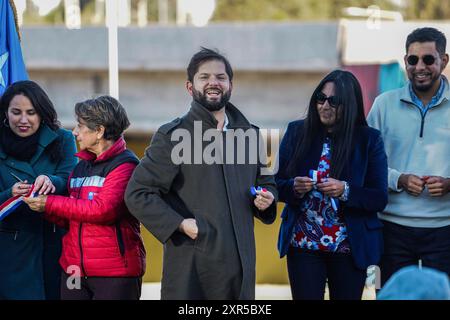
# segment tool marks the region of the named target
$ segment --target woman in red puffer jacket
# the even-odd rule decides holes
[[[78,103],[75,107],[78,123],[73,133],[79,143],[80,151],[77,155],[81,160],[70,175],[68,184],[69,197],[53,195],[43,195],[25,200],[32,210],[45,213],[46,218],[69,229],[63,240],[63,247],[60,264],[63,269],[61,288],[61,299],[140,299],[142,279],[145,270],[145,251],[140,233],[140,223],[129,212],[124,202],[124,192],[134,169],[139,161],[135,155],[127,149],[122,133],[130,125],[125,110],[117,100],[106,95],[98,98]]]

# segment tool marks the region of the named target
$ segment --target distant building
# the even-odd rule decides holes
[[[120,99],[131,117],[131,131],[154,131],[162,124],[186,112],[191,101],[185,89],[186,68],[190,58],[202,46],[216,48],[228,57],[235,71],[234,88],[232,100],[254,123],[265,128],[285,128],[288,122],[303,115],[314,87],[325,74],[339,66],[339,57],[337,47],[338,23],[285,23],[281,24],[216,24],[204,28],[165,26],[156,26],[145,28],[119,28]],[[23,37],[22,44],[26,63],[31,78],[42,84],[53,100],[64,126],[74,125],[73,106],[77,101],[108,92],[108,75],[107,30],[103,28],[86,28],[79,30],[50,27],[22,28]]]
[[[366,109],[370,107],[374,97],[385,88],[395,85],[396,81],[388,84],[380,78],[381,67],[399,62],[398,67],[389,67],[387,72],[403,68],[404,44],[407,34],[417,27],[432,25],[444,31],[450,40],[450,25],[443,23],[427,22],[381,22],[378,29],[369,29],[365,21],[353,21],[344,20],[340,22],[314,23],[253,23],[213,24],[203,28],[170,26],[152,26],[144,28],[119,28],[120,99],[128,111],[132,124],[130,132],[153,132],[160,125],[187,111],[190,99],[184,88],[186,77],[185,70],[191,56],[202,46],[217,48],[228,57],[236,73],[232,100],[256,124],[264,128],[277,128],[284,129],[289,121],[304,116],[312,91],[323,76],[335,68],[344,67],[354,72],[361,81],[365,95]],[[107,28],[92,27],[72,31],[62,27],[22,28],[23,37],[22,44],[26,64],[31,78],[42,84],[53,99],[64,126],[74,125],[73,106],[77,101],[108,92]]]

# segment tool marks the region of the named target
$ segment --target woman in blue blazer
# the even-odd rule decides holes
[[[67,178],[77,162],[75,157],[76,147],[74,138],[70,131],[60,128],[56,112],[50,99],[38,84],[28,80],[14,83],[7,88],[0,99],[0,204],[15,196],[22,196],[28,193],[33,183],[37,192],[44,193],[65,194],[67,190]],[[59,298],[61,269],[58,263],[61,253],[63,230],[48,222],[30,210],[26,204],[22,204],[0,222],[0,300],[5,299],[38,300]]]
[[[367,267],[378,263],[382,250],[382,225],[377,216],[377,212],[383,210],[387,203],[387,161],[383,143],[379,131],[368,126],[365,121],[361,88],[356,78],[350,72],[337,70],[327,75],[315,90],[310,101],[307,118],[290,123],[281,143],[279,157],[279,168],[276,178],[280,200],[286,204],[283,211],[278,246],[281,257],[287,255],[288,271],[293,299],[324,299],[325,285],[328,281],[330,299],[361,299],[365,283]]]

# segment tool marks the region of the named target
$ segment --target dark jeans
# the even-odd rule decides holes
[[[70,277],[63,271],[61,279],[61,299],[64,300],[139,300],[141,293],[142,277],[87,277],[89,278],[81,277],[80,280],[80,288],[69,289],[67,285],[67,279]],[[74,282],[69,280],[70,284]]]
[[[403,267],[410,265],[417,265],[420,259],[422,262],[422,266],[433,268],[445,272],[450,276],[450,226],[435,228],[424,228],[408,227],[385,221],[383,221],[384,251],[380,264],[381,274],[381,283],[382,285],[397,271]]]
[[[360,300],[362,296],[368,271],[357,269],[355,266],[351,254],[329,253],[318,251],[304,250],[290,247],[287,256],[287,264],[292,296],[294,300],[324,300],[325,286],[328,278],[328,284],[330,296],[330,300]]]

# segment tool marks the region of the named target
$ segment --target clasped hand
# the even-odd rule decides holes
[[[36,197],[24,197],[23,200],[30,208],[32,210],[38,212],[44,212],[47,199],[47,195],[40,195]]]
[[[316,184],[317,190],[328,196],[333,197],[338,197],[342,195],[345,187],[344,182],[333,178],[328,178],[322,182]],[[295,192],[299,194],[305,194],[313,189],[314,183],[312,179],[308,177],[294,177],[294,183],[293,187]]]
[[[398,181],[398,186],[406,190],[410,194],[417,197],[421,194],[426,186],[431,197],[436,197],[443,196],[449,192],[450,186],[450,179],[437,176],[426,176],[420,177],[413,174],[402,174]]]
[[[255,199],[254,200],[254,204],[259,211],[263,211],[267,209],[273,202],[274,200],[274,196],[271,192],[267,190],[265,191],[261,190],[257,190],[256,192],[257,194]]]

